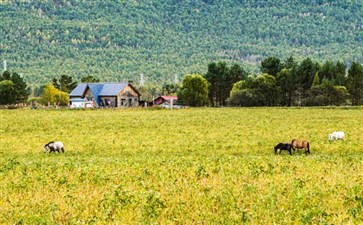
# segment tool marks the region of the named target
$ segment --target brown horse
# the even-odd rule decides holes
[[[309,142],[308,142],[305,140],[303,140],[293,139],[291,142],[292,147],[295,152],[295,148],[299,149],[303,149],[305,150],[305,154],[310,154],[310,151]]]

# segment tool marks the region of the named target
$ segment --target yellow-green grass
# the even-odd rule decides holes
[[[237,108],[200,108],[198,109],[166,110],[135,109],[117,110],[0,110],[1,121],[0,164],[0,224],[155,224],[363,224],[363,110],[358,108]],[[294,137],[309,140],[311,147],[311,156],[305,156],[302,149],[291,156],[286,152],[275,156],[273,147],[280,142],[290,142]],[[66,154],[43,154],[43,144],[53,140],[64,141]],[[333,142],[327,140],[329,133],[338,130],[345,131],[346,140]]]

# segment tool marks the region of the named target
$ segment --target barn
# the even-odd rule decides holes
[[[176,101],[177,103],[178,97],[176,96],[160,96],[158,97],[157,98],[153,100],[153,104],[154,106],[158,106],[168,108],[169,108],[172,104],[174,108],[176,105]]]
[[[93,102],[95,107],[135,107],[139,106],[140,96],[142,95],[132,85],[129,81],[128,83],[81,83],[69,94],[70,98],[70,103],[71,107],[79,106],[79,103],[82,99],[87,102]]]

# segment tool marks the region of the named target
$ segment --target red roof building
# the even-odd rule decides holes
[[[155,106],[166,105],[170,105],[171,101],[173,101],[173,104],[176,104],[176,102],[178,99],[178,97],[176,96],[161,96],[157,98],[156,97],[153,102]]]

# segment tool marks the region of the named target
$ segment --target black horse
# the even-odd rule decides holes
[[[276,155],[277,154],[277,150],[280,149],[279,153],[283,150],[284,150],[288,151],[290,155],[292,155],[291,150],[292,149],[294,149],[292,145],[293,144],[287,143],[280,143],[274,147],[274,151]]]

